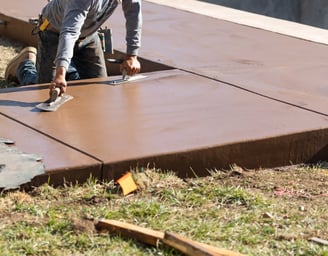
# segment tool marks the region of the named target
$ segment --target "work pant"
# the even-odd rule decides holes
[[[26,61],[20,64],[17,70],[17,77],[20,84],[23,85],[39,83],[48,83],[53,80],[55,73],[55,67],[54,62],[57,52],[57,48],[59,39],[59,35],[52,31],[44,30],[46,31],[39,32],[39,38],[37,60],[36,66],[32,61]],[[107,73],[104,56],[98,33],[95,33],[82,40],[79,40],[75,43],[73,57],[67,71],[66,78],[67,81],[71,80],[86,79],[90,78],[107,77]]]

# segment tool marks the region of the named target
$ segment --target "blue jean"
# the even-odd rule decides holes
[[[34,62],[30,60],[23,61],[25,62],[20,63],[17,69],[17,78],[19,82],[20,85],[24,85],[37,84],[38,82],[38,75],[35,63]],[[70,65],[66,75],[66,80],[76,80],[80,79],[80,78],[79,74],[74,66]]]
[[[19,64],[19,65],[16,71],[18,81],[20,85],[24,85],[35,84],[37,83],[37,72],[34,61],[28,60]]]
[[[103,77],[107,77],[107,73],[104,55],[98,33],[94,33],[83,40],[78,40],[75,45],[72,59],[66,74],[66,81],[73,80],[93,78]],[[39,83],[48,83],[53,80],[55,73],[55,68],[54,61],[56,56],[59,37],[57,33],[45,30],[46,31],[39,32],[38,51],[36,65],[31,61],[22,62],[17,69],[17,77],[20,84],[25,85]]]

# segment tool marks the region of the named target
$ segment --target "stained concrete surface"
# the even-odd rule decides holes
[[[324,79],[328,65],[328,46],[290,37],[229,22],[150,3],[146,3],[143,8],[144,12],[143,45],[141,53],[145,58],[224,82],[229,85],[239,87],[272,98],[283,101],[327,115],[328,96],[328,88]],[[110,22],[114,34],[114,45],[120,46],[119,42],[124,41],[124,30],[122,26],[122,13],[116,12]],[[125,49],[117,47],[121,50]]]
[[[145,59],[165,65],[193,72],[276,99],[324,114],[328,113],[326,109],[328,88],[324,79],[328,63],[328,55],[327,46],[314,43],[240,25],[151,3],[145,2],[143,6],[144,16],[143,43],[140,53]],[[125,38],[124,19],[121,13],[118,9],[106,24],[113,29],[114,40],[114,47],[122,52],[125,52]],[[37,15],[44,3],[40,1],[33,2],[33,9],[28,12],[19,8],[20,4],[14,1],[2,3],[5,8],[4,13],[19,17],[26,20]],[[24,39],[29,30],[25,30]],[[150,67],[146,71],[152,71]]]
[[[1,25],[0,26],[0,34],[12,39],[22,42],[28,45],[34,45],[38,37],[32,35],[31,31],[33,27],[28,20],[37,18],[42,8],[46,3],[46,1],[25,1],[21,0],[19,1],[11,1],[1,0],[0,3],[1,7],[0,14],[0,19],[6,23]]]
[[[4,90],[0,91],[0,112],[14,120],[18,120],[29,127],[33,127],[42,133],[99,160],[104,163],[104,175],[116,176],[127,170],[126,162],[133,163],[133,165],[155,163],[157,167],[175,169],[190,174],[190,168],[197,168],[200,175],[208,168],[228,168],[231,161],[249,168],[257,166],[270,166],[292,162],[309,161],[326,143],[328,136],[328,118],[294,107],[274,101],[210,80],[178,70],[146,73],[147,78],[118,86],[109,85],[109,79],[99,79],[73,82],[69,87],[68,93],[75,98],[54,113],[40,112],[33,107],[48,96],[48,87],[38,85]],[[222,148],[229,145],[231,152],[239,152],[226,154]],[[283,142],[276,137],[284,137]],[[302,149],[301,158],[298,152]],[[307,134],[310,130],[314,134]],[[162,155],[166,161],[161,160]],[[306,138],[311,138],[311,143]]]
[[[254,0],[200,0],[202,1],[246,11],[277,18],[284,19],[296,22],[318,27],[323,28],[328,28],[328,2],[324,0]]]
[[[6,99],[4,100],[0,100],[0,131],[1,137],[8,138],[15,142],[14,146],[19,150],[28,154],[36,154],[42,156],[42,162],[45,166],[46,174],[33,179],[32,185],[37,185],[49,181],[53,184],[63,184],[64,179],[68,182],[83,181],[87,180],[92,172],[94,177],[101,178],[101,162],[90,157],[69,146],[62,143],[53,138],[39,132],[37,127],[28,127],[20,122],[20,120],[14,120],[5,116],[2,111],[2,106],[10,101]],[[2,163],[1,155],[0,157],[0,163]]]
[[[68,91],[74,98],[55,113],[44,113],[35,110],[34,106],[48,97],[48,85],[39,85],[0,90],[0,114],[36,133],[35,137],[41,136],[59,143],[64,150],[55,154],[51,160],[47,159],[51,152],[45,152],[47,171],[53,174],[72,174],[71,179],[79,179],[79,170],[83,170],[82,178],[95,169],[97,174],[103,178],[114,178],[133,167],[150,164],[163,169],[172,169],[185,176],[192,175],[193,171],[202,175],[212,168],[228,168],[233,162],[248,168],[265,167],[328,159],[327,89],[323,77],[326,66],[326,46],[187,12],[154,4],[144,1],[144,21],[143,44],[140,55],[145,59],[178,69],[174,70],[148,73],[148,78],[120,86],[110,86],[109,81],[114,77],[73,82]],[[109,21],[114,35],[114,45],[118,51],[124,52],[124,25],[122,13],[118,11]],[[66,160],[65,151],[75,154],[91,163],[85,165]],[[17,9],[17,1],[4,3]],[[28,143],[27,137],[19,137],[19,143]],[[36,1],[34,7],[41,5],[42,1]],[[11,134],[0,134],[1,136],[11,138]],[[42,150],[47,150],[48,145],[41,145]]]

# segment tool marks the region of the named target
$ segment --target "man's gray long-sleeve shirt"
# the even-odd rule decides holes
[[[63,66],[67,70],[73,55],[74,44],[78,38],[89,36],[98,30],[105,21],[109,18],[120,2],[122,2],[122,6],[126,20],[126,32],[127,54],[133,55],[137,55],[141,42],[141,29],[142,23],[141,0],[57,0],[52,0],[46,5],[42,11],[42,16],[47,19],[53,27],[57,29],[60,33],[57,55],[55,61],[55,66]]]

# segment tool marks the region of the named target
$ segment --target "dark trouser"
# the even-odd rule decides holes
[[[98,33],[94,33],[83,40],[78,40],[74,47],[74,51],[72,60],[66,75],[66,80],[88,79],[89,78],[107,77],[107,74],[104,55]],[[34,83],[48,83],[53,80],[55,73],[55,68],[54,61],[56,56],[59,37],[60,36],[56,33],[46,30],[39,33],[39,38],[37,60],[36,67],[29,61],[23,63],[18,67],[17,74],[18,80],[22,86],[23,85]]]

